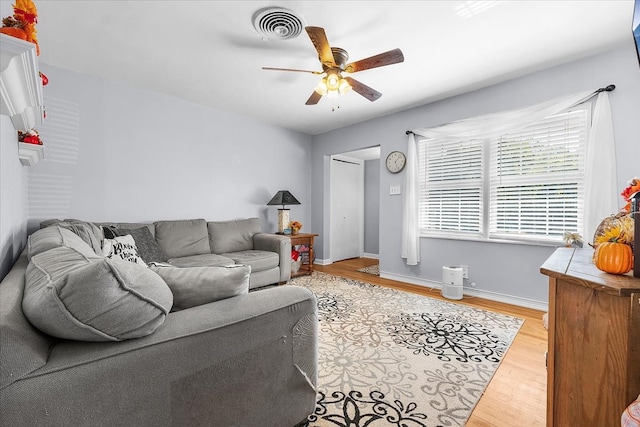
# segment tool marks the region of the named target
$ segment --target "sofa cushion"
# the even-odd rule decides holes
[[[96,254],[101,254],[102,250],[102,241],[104,237],[102,229],[93,223],[85,221],[73,219],[65,219],[64,221],[56,220],[50,220],[41,223],[41,226],[58,226],[69,230],[75,233],[93,249]]]
[[[274,252],[254,250],[248,250],[244,251],[220,254],[231,259],[237,263],[250,266],[253,272],[257,272],[269,269],[274,267],[278,267],[279,263],[279,254]]]
[[[87,256],[94,256],[96,255],[92,248],[75,233],[67,229],[57,226],[52,226],[35,231],[29,237],[27,243],[27,254],[29,261],[33,256],[57,247],[63,246],[75,249]]]
[[[207,225],[205,219],[193,219],[191,220],[160,221],[154,222],[155,228],[155,235],[157,242],[168,259],[203,254],[210,253]]]
[[[235,252],[253,249],[253,236],[257,233],[261,233],[261,226],[258,218],[252,218],[248,219],[231,221],[207,222],[210,248],[212,253],[219,254],[231,252]]]
[[[62,246],[35,255],[27,267],[25,289],[22,305],[25,316],[36,327],[47,334],[61,338],[85,341],[117,341],[145,336],[151,333],[162,324],[172,305],[172,294],[168,286],[156,273],[145,267],[129,262],[97,256],[87,256],[76,249]]]
[[[215,254],[203,254],[201,255],[197,255],[185,257],[173,258],[166,261],[170,264],[177,267],[184,267],[227,266],[233,265],[236,263],[231,258]]]
[[[103,256],[112,259],[118,259],[146,266],[145,261],[139,256],[137,247],[132,235],[127,235],[125,236],[118,236],[112,239],[105,238],[103,242]]]
[[[160,266],[153,265],[149,267],[165,280],[173,294],[173,310],[180,310],[247,293],[249,289],[249,278],[251,269],[247,266],[235,265],[227,267],[200,267],[180,268],[166,265]]]
[[[118,236],[122,236],[131,235],[136,245],[139,256],[147,263],[155,262],[159,263],[166,262],[167,258],[153,235],[148,227],[143,227],[131,229],[118,228],[114,226],[104,227],[103,228],[106,238],[112,238]]]

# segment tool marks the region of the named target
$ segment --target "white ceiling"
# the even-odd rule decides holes
[[[541,1],[150,1],[68,1],[36,0],[39,16],[37,28],[41,49],[40,62],[145,88],[313,135],[431,102],[597,53],[630,40],[633,0]],[[262,66],[321,70],[315,50],[305,32],[295,39],[282,41],[265,40],[253,29],[252,16],[256,10],[268,6],[287,7],[305,19],[307,25],[324,27],[331,45],[347,49],[353,62],[394,48],[401,48],[406,60],[402,63],[356,73],[352,76],[384,94],[378,101],[370,102],[353,91],[340,98],[339,109],[332,111],[333,101],[324,97],[315,107],[304,105],[319,80],[318,75],[261,70]],[[11,2],[2,0],[3,12]]]

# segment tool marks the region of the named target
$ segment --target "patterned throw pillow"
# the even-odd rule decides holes
[[[146,266],[146,264],[142,258],[138,255],[138,251],[134,239],[130,234],[125,236],[119,236],[112,239],[104,239],[103,246],[103,255],[108,258],[115,259],[120,259],[142,265]]]

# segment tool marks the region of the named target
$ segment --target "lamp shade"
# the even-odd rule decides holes
[[[284,205],[299,205],[300,203],[289,191],[285,190],[279,190],[267,204],[268,205],[282,205],[284,210]]]

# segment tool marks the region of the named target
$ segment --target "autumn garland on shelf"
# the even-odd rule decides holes
[[[32,144],[39,145],[43,145],[42,141],[39,136],[38,132],[34,129],[31,129],[27,131],[18,131],[18,138],[19,142],[27,143]]]
[[[40,51],[36,33],[35,25],[37,22],[37,10],[35,5],[32,0],[17,0],[13,6],[14,10],[13,16],[6,17],[2,19],[2,25],[0,32],[35,44],[36,48],[36,54],[39,55]]]

